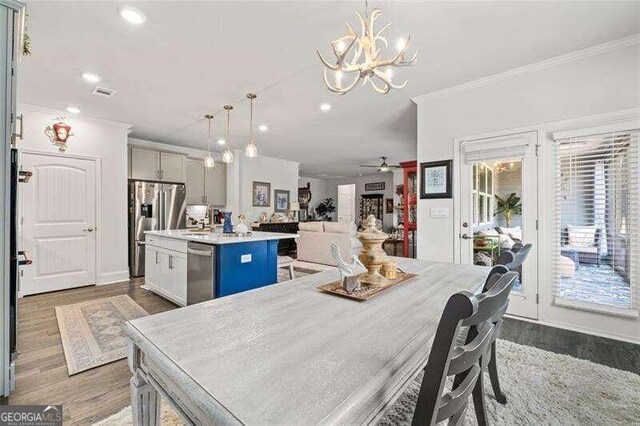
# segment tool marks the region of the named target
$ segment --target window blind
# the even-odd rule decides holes
[[[555,144],[556,172],[555,222],[554,273],[556,302],[569,300],[584,306],[597,305],[598,310],[637,310],[640,260],[640,171],[638,130],[573,138],[557,139]]]

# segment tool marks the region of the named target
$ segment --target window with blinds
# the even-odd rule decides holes
[[[556,225],[555,256],[555,277],[556,303],[588,308],[595,306],[600,310],[637,310],[640,258],[640,181],[639,140],[637,131],[605,134],[556,140],[556,190],[555,221]]]

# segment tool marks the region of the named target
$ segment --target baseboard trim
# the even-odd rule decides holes
[[[115,283],[129,280],[129,269],[121,271],[109,272],[100,274],[98,279],[96,285],[103,285]]]
[[[622,341],[634,344],[640,344],[640,340],[630,338],[623,336],[602,332],[581,327],[578,327],[567,324],[541,320],[537,320],[529,318],[517,316],[515,315],[505,314],[505,317],[511,318],[515,320],[519,320],[524,322],[528,322],[549,327],[567,330],[614,340]]]

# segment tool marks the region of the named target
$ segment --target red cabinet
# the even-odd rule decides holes
[[[403,204],[403,257],[415,257],[415,236],[417,228],[417,165],[417,161],[408,161],[399,163],[403,169],[403,181],[404,185]],[[410,248],[412,249],[410,253]]]

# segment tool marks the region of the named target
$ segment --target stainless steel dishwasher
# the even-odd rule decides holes
[[[211,245],[193,242],[188,242],[187,251],[187,305],[190,305],[214,299],[216,294],[215,271],[215,246]]]

